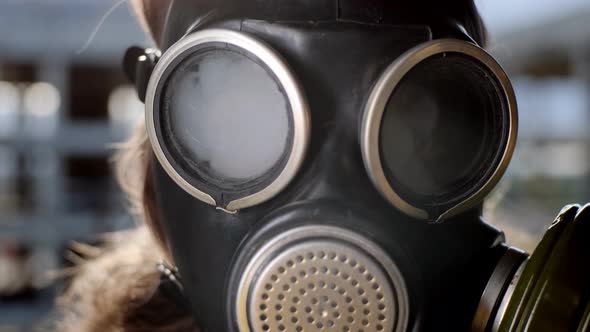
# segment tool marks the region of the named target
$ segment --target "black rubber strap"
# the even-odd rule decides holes
[[[158,269],[161,276],[158,291],[169,300],[183,310],[190,311],[190,304],[183,291],[183,287],[180,279],[178,273],[177,269],[170,267],[164,263],[158,263]]]

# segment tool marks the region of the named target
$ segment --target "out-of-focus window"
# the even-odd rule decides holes
[[[61,96],[59,90],[52,84],[45,82],[36,82],[27,86],[24,92],[23,97],[24,111],[26,115],[26,129],[31,136],[35,138],[40,138],[52,136],[57,128],[58,124],[58,112],[61,105]]]
[[[131,85],[122,85],[115,88],[111,93],[108,100],[108,109],[109,119],[113,127],[129,132],[141,119],[141,117],[144,113],[144,104],[138,99],[136,89]]]
[[[21,103],[21,94],[19,89],[16,84],[12,83],[13,82],[0,81],[0,137],[5,139],[13,134],[17,130],[18,118],[18,114]]]
[[[0,145],[0,210],[3,211],[10,209],[16,205],[17,198],[15,194],[15,183],[14,179],[17,172],[17,161],[16,154],[10,149],[4,146]]]

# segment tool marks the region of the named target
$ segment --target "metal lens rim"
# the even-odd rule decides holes
[[[259,270],[275,255],[291,245],[300,244],[312,239],[323,238],[330,240],[339,240],[357,247],[374,258],[375,262],[381,266],[391,283],[392,290],[397,297],[398,313],[399,318],[392,332],[406,331],[409,324],[409,318],[410,302],[406,283],[400,270],[385,251],[375,243],[358,233],[338,227],[330,226],[311,225],[298,227],[285,232],[275,237],[259,248],[249,261],[239,280],[239,284],[235,298],[235,318],[240,332],[251,332],[248,310],[248,302],[250,298],[251,286],[256,277]]]
[[[272,198],[285,188],[296,175],[302,164],[309,144],[310,128],[309,108],[307,101],[299,84],[281,56],[266,44],[244,33],[223,29],[208,29],[189,34],[177,42],[164,53],[158,62],[149,81],[146,96],[146,126],[148,137],[156,157],[166,172],[173,180],[179,186],[188,193],[201,201],[213,206],[219,205],[211,195],[196,188],[179,174],[168,159],[162,148],[163,142],[157,134],[154,117],[160,101],[156,99],[157,94],[163,87],[163,77],[170,67],[175,65],[175,60],[195,48],[207,43],[226,43],[245,50],[254,55],[273,72],[284,90],[291,107],[293,122],[293,143],[286,164],[274,181],[260,191],[245,197],[229,202],[226,207],[219,207],[229,211],[235,211],[260,204]]]
[[[389,100],[395,89],[409,71],[423,61],[435,55],[449,52],[463,54],[475,59],[485,66],[497,79],[506,99],[509,115],[508,123],[509,131],[506,144],[498,165],[489,178],[477,191],[467,198],[444,212],[435,218],[437,221],[454,216],[475,206],[491,191],[504,174],[511,159],[516,144],[518,125],[517,107],[515,95],[511,82],[503,69],[489,53],[474,44],[464,41],[453,39],[440,39],[423,43],[411,49],[398,58],[386,68],[374,87],[367,101],[363,116],[360,139],[363,159],[367,172],[373,183],[385,199],[397,208],[408,215],[418,219],[429,220],[434,219],[427,211],[413,205],[402,198],[390,184],[385,174],[381,159],[379,144],[379,135],[382,119]]]

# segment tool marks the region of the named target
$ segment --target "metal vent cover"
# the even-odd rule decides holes
[[[369,240],[355,233],[340,228],[323,226],[307,226],[281,234],[259,250],[248,266],[239,286],[237,306],[239,328],[241,332],[295,331],[384,332],[401,332],[406,330],[408,318],[408,298],[405,284],[397,267],[379,247]]]

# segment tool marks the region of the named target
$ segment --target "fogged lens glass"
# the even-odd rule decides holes
[[[447,53],[431,57],[423,61],[410,70],[395,89],[387,104],[382,120],[380,134],[380,151],[382,164],[388,181],[403,198],[412,203],[422,205],[444,204],[461,199],[480,187],[482,181],[487,180],[499,162],[506,140],[507,132],[506,125],[505,98],[494,75],[474,59],[458,53]]]
[[[275,76],[253,56],[242,50],[226,46],[204,49],[192,54],[177,66],[169,78],[164,90],[162,119],[166,144],[174,159],[185,172],[214,187],[226,190],[237,190],[270,182],[284,163],[291,144],[291,113],[288,100]]]

